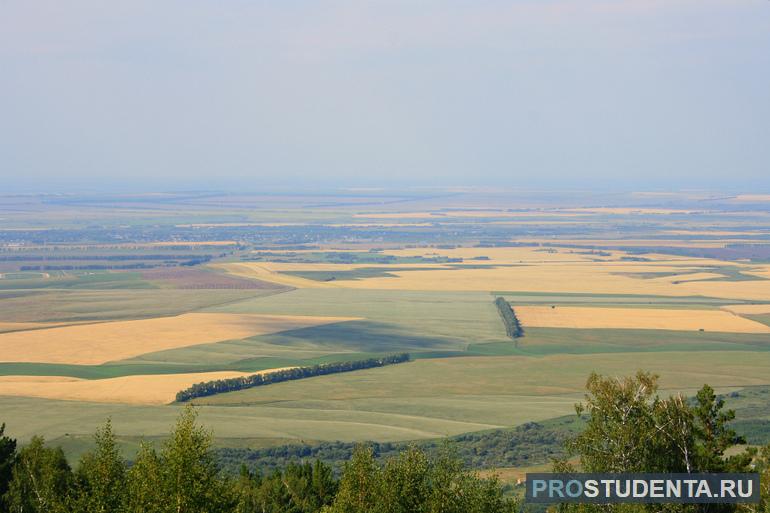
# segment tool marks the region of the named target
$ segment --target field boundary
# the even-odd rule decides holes
[[[240,377],[210,381],[195,384],[177,393],[176,402],[186,402],[199,397],[205,397],[222,393],[237,391],[282,382],[296,380],[325,375],[386,366],[411,361],[410,353],[401,353],[379,358],[372,358],[364,360],[321,364],[310,367],[298,367]]]
[[[495,298],[495,304],[505,327],[507,336],[514,340],[523,336],[524,335],[524,331],[513,309],[507,301],[502,297]]]

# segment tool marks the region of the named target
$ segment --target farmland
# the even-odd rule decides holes
[[[616,376],[644,369],[660,374],[664,391],[691,393],[706,381],[725,394],[770,384],[770,220],[765,203],[756,199],[642,195],[549,197],[473,191],[464,193],[318,196],[266,195],[123,198],[87,196],[2,198],[3,224],[0,228],[0,410],[11,434],[24,442],[37,432],[77,453],[86,446],[89,432],[109,415],[124,446],[134,448],[140,437],[162,438],[179,409],[174,394],[192,384],[282,368],[355,361],[408,351],[413,362],[274,384],[193,399],[204,423],[213,429],[219,447],[253,448],[303,442],[427,440],[569,416],[591,370]],[[520,322],[524,336],[510,338],[499,312],[500,300],[508,303]],[[76,221],[85,204],[94,223],[85,228]],[[762,422],[751,427],[754,438],[770,437]]]
[[[244,338],[252,336],[347,320],[342,318],[322,318],[291,316],[266,316],[242,314],[190,313],[176,316],[127,321],[110,322],[44,329],[33,329],[4,334],[0,340],[0,362],[21,362],[64,363],[92,365],[125,359],[147,353],[212,342]]]

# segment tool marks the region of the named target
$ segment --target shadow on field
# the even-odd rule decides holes
[[[401,327],[393,324],[365,321],[349,321],[347,322],[297,329],[275,334],[255,337],[249,340],[275,345],[291,347],[313,347],[326,350],[371,352],[376,353],[413,350],[418,351],[439,349],[446,350],[455,350],[464,349],[465,342],[458,339],[439,337],[425,337],[408,332]]]

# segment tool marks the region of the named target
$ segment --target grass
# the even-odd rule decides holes
[[[269,290],[207,290],[203,292],[195,290],[149,289],[78,290],[65,290],[7,291],[2,300],[4,306],[0,310],[0,321],[23,322],[97,321],[131,319],[173,315],[259,296],[267,296],[276,292]]]
[[[418,338],[460,340],[470,343],[504,341],[506,336],[493,301],[487,293],[363,290],[336,289],[300,289],[269,297],[250,299],[207,310],[237,313],[266,313],[292,315],[302,313],[301,315],[338,316],[343,311],[345,316],[361,317],[381,328],[388,325],[390,332],[408,332]]]
[[[768,326],[770,326],[770,314],[760,314],[756,315],[746,315],[745,317]]]
[[[20,278],[9,280],[0,280],[0,289],[125,289],[148,289],[157,288],[152,284],[144,280],[139,272],[78,271],[69,271],[61,276],[57,276],[52,272],[52,277],[48,278],[39,277],[40,272],[36,273],[38,277],[30,278]]]
[[[694,359],[691,352],[668,352],[665,359],[654,353],[634,353],[577,355],[469,357],[419,360],[401,365],[283,383],[196,400],[200,404],[201,422],[213,429],[217,438],[274,438],[300,440],[368,440],[391,441],[431,438],[508,426],[570,414],[574,403],[581,399],[586,378],[593,369],[604,374],[627,375],[641,368],[660,373],[664,392],[679,390],[691,394],[704,383],[710,383],[720,392],[731,392],[747,386],[770,384],[766,370],[770,364],[770,353],[703,351]],[[10,435],[26,440],[35,432],[54,439],[66,435],[88,435],[110,415],[120,436],[163,436],[178,412],[177,406],[136,406],[0,397],[0,407]]]
[[[400,267],[363,267],[356,269],[335,271],[331,270],[282,271],[282,274],[286,274],[316,281],[326,282],[338,280],[355,281],[369,278],[392,277],[397,277],[392,273],[412,270],[414,268]],[[419,268],[422,270],[441,270],[445,268]]]
[[[372,439],[386,441],[406,440],[438,437],[483,429],[490,426],[470,421],[452,421],[424,416],[390,415],[374,412],[347,410],[329,411],[279,408],[268,406],[247,406],[243,407],[209,407],[200,409],[200,423],[213,430],[218,439],[247,439],[262,438],[292,440],[335,440],[360,441]],[[26,398],[0,397],[0,408],[7,423],[7,433],[25,443],[34,434],[40,434],[51,440],[66,435],[88,436],[109,417],[120,436],[162,437],[166,435],[181,410],[179,406],[144,406],[74,402]]]
[[[477,422],[498,426],[513,425],[528,419],[535,420],[571,411],[573,403],[581,396],[585,380],[592,370],[609,374],[630,374],[641,368],[661,373],[663,386],[672,390],[688,390],[707,382],[717,387],[737,387],[765,383],[768,379],[763,371],[770,360],[770,355],[747,352],[703,352],[695,361],[688,352],[672,352],[663,360],[653,353],[582,355],[556,355],[536,358],[515,356],[445,358],[436,360],[419,360],[392,368],[363,371],[355,375],[312,378],[301,383],[286,383],[263,388],[241,391],[196,400],[196,404],[241,406],[248,405],[267,405],[292,409],[322,410],[357,409],[397,415],[429,416],[451,420],[472,419]],[[717,376],[713,370],[717,363],[721,366],[722,372]]]
[[[740,434],[745,436],[749,444],[763,445],[770,442],[770,386],[756,386],[742,389],[728,394],[724,397],[727,408],[734,409],[736,413],[736,419],[733,424],[733,428]]]
[[[467,342],[459,338],[415,332],[402,325],[367,321],[348,321],[281,332],[238,340],[192,346],[183,348],[146,354],[126,361],[144,363],[149,362],[189,364],[199,362],[208,362],[223,365],[250,358],[261,357],[304,359],[327,356],[331,359],[354,353],[381,353],[448,350],[461,351],[467,347]]]
[[[692,332],[657,330],[602,329],[528,328],[525,337],[519,339],[519,347],[524,354],[580,354],[613,352],[710,351],[751,351],[764,352],[770,350],[770,334],[715,333],[709,332]],[[492,351],[496,344],[470,346],[469,350],[476,352],[481,351]]]

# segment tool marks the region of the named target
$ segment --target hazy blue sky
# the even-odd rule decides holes
[[[770,190],[770,0],[362,0],[313,2],[297,0],[0,0],[0,190],[110,189],[229,188],[255,190],[263,186],[491,184],[530,186],[594,186],[622,188],[723,187]]]

